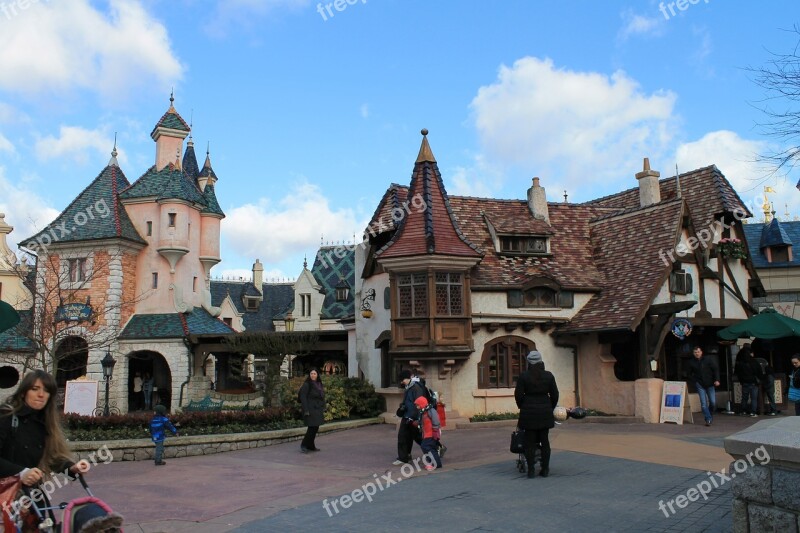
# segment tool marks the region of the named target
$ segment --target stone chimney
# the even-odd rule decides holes
[[[539,177],[534,177],[532,181],[532,187],[527,191],[528,206],[534,218],[544,220],[548,225],[550,224],[548,206],[545,191],[545,189],[539,185]]]
[[[263,292],[263,266],[258,258],[253,266],[253,283],[255,287],[259,292]]]
[[[643,207],[659,203],[661,201],[659,180],[660,172],[651,170],[650,165],[649,158],[644,158],[643,165],[643,170],[634,175],[639,182],[639,186],[640,206]]]

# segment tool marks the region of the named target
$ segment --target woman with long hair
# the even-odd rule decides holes
[[[15,392],[0,409],[0,477],[19,475],[23,484],[29,487],[37,484],[45,475],[68,470],[72,475],[89,470],[89,464],[85,459],[75,463],[62,429],[55,398],[57,386],[53,376],[42,370],[35,370],[25,375]]]
[[[304,416],[304,420],[307,426],[307,431],[301,443],[301,453],[307,453],[310,451],[321,451],[315,445],[315,438],[319,428],[324,422],[325,401],[324,394],[324,388],[319,376],[319,371],[315,368],[310,370],[309,374],[302,386],[299,392],[299,396],[303,411]]]
[[[534,465],[535,452],[538,447],[541,451],[541,462],[540,477],[547,477],[549,473],[549,464],[551,452],[549,441],[549,429],[554,427],[555,423],[553,412],[558,403],[559,393],[553,374],[545,370],[542,354],[535,350],[529,353],[526,358],[528,365],[527,371],[519,376],[515,391],[516,404],[520,409],[518,427],[524,430],[524,444],[528,478],[535,478]]]

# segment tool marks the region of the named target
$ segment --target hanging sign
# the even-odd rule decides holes
[[[687,319],[681,318],[674,321],[673,322],[671,331],[678,339],[682,340],[691,335],[692,329],[692,325]]]

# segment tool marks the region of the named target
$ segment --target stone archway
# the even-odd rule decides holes
[[[153,381],[153,392],[151,398],[151,407],[160,403],[170,410],[172,403],[172,377],[169,365],[165,358],[158,352],[146,350],[132,352],[129,356],[129,363],[127,381],[127,388],[129,412],[143,410],[145,406],[144,393],[135,393],[135,379],[137,375],[144,380],[149,375]]]

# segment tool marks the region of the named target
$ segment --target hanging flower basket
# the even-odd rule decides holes
[[[722,238],[717,244],[718,253],[723,257],[738,259],[746,259],[747,257],[744,244],[741,240],[734,238]]]

